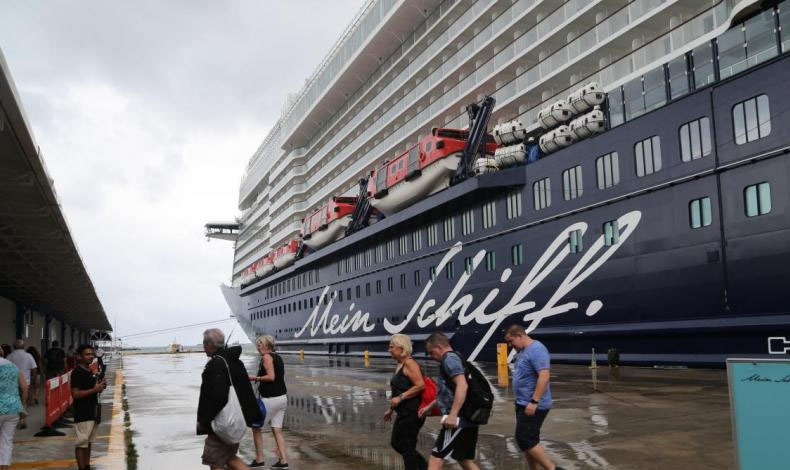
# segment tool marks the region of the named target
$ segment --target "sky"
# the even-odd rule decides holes
[[[229,281],[233,257],[232,242],[205,239],[203,225],[209,221],[231,221],[238,213],[238,187],[247,162],[280,115],[287,94],[298,91],[363,4],[363,0],[235,0],[231,2],[200,0],[140,0],[134,1],[0,1],[0,45],[82,257],[109,318],[119,336],[229,317],[229,312],[218,286]],[[131,340],[139,347],[168,344],[174,337],[183,344],[199,344],[203,327]],[[229,333],[235,323],[230,321],[218,325]],[[246,339],[237,327],[233,338]]]

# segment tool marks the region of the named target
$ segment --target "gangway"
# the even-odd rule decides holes
[[[466,109],[468,114],[470,123],[469,130],[469,135],[460,160],[455,173],[452,177],[450,184],[455,185],[465,180],[473,175],[473,165],[481,152],[481,148],[485,149],[484,144],[487,134],[488,136],[487,127],[496,101],[492,96],[487,96],[480,104],[474,103],[468,105]]]
[[[232,223],[214,222],[205,223],[205,236],[209,239],[213,238],[232,241],[236,241],[240,231],[240,224],[237,222]]]

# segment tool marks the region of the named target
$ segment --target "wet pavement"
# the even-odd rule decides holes
[[[734,468],[726,374],[723,370],[671,370],[625,367],[610,372],[608,368],[598,369],[597,391],[594,391],[589,367],[556,364],[552,370],[552,392],[555,404],[542,429],[543,441],[556,463],[568,470],[607,469],[630,470],[658,470],[672,467],[717,470]],[[284,356],[289,397],[285,428],[292,469],[403,469],[401,459],[389,446],[390,425],[380,419],[387,406],[388,382],[395,363],[375,358],[367,368],[362,358],[337,358]],[[201,372],[207,358],[201,354],[125,356],[126,391],[139,468],[199,468],[203,438],[195,435],[195,420]],[[514,418],[512,390],[500,385],[495,364],[488,364],[482,367],[496,388],[497,401],[491,423],[481,428],[477,458],[482,469],[528,469],[513,439]],[[429,420],[420,435],[420,449],[427,457],[440,424],[436,418]],[[253,459],[252,435],[242,443],[240,453],[246,462]],[[242,356],[250,371],[257,368],[257,357],[248,353]],[[273,441],[267,433],[267,463],[273,463]],[[435,364],[425,360],[430,375],[437,376]]]

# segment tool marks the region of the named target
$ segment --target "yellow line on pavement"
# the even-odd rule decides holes
[[[106,457],[101,459],[104,468],[110,470],[125,470],[126,466],[125,457],[124,420],[122,387],[123,389],[124,377],[122,368],[115,371],[115,377],[113,403],[111,415],[111,426],[109,436],[109,443]]]
[[[41,468],[54,469],[66,469],[77,468],[77,464],[75,459],[65,459],[61,460],[36,461],[20,462],[16,462],[11,465],[11,470],[24,469],[37,469]]]

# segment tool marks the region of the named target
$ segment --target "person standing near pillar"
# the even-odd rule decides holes
[[[26,386],[30,386],[31,382],[31,378],[35,376],[38,372],[38,365],[32,355],[25,351],[25,342],[21,339],[16,339],[13,345],[14,350],[6,359],[15,364],[23,376],[26,382]],[[26,421],[23,416],[20,420],[19,425],[20,429],[27,429]]]
[[[515,436],[518,446],[525,454],[530,470],[541,468],[548,470],[563,470],[552,462],[540,441],[540,429],[552,405],[550,385],[550,356],[546,347],[540,342],[529,337],[523,326],[515,324],[508,328],[505,335],[505,341],[518,351],[513,376],[513,387],[515,394],[516,425]]]
[[[89,367],[94,359],[94,348],[89,345],[82,345],[77,348],[78,364],[71,374],[71,391],[74,402],[74,417],[76,437],[75,454],[79,470],[89,469],[92,445],[96,437],[97,428],[100,421],[100,408],[98,398],[99,393],[105,390],[107,385],[105,380],[99,381]]]

